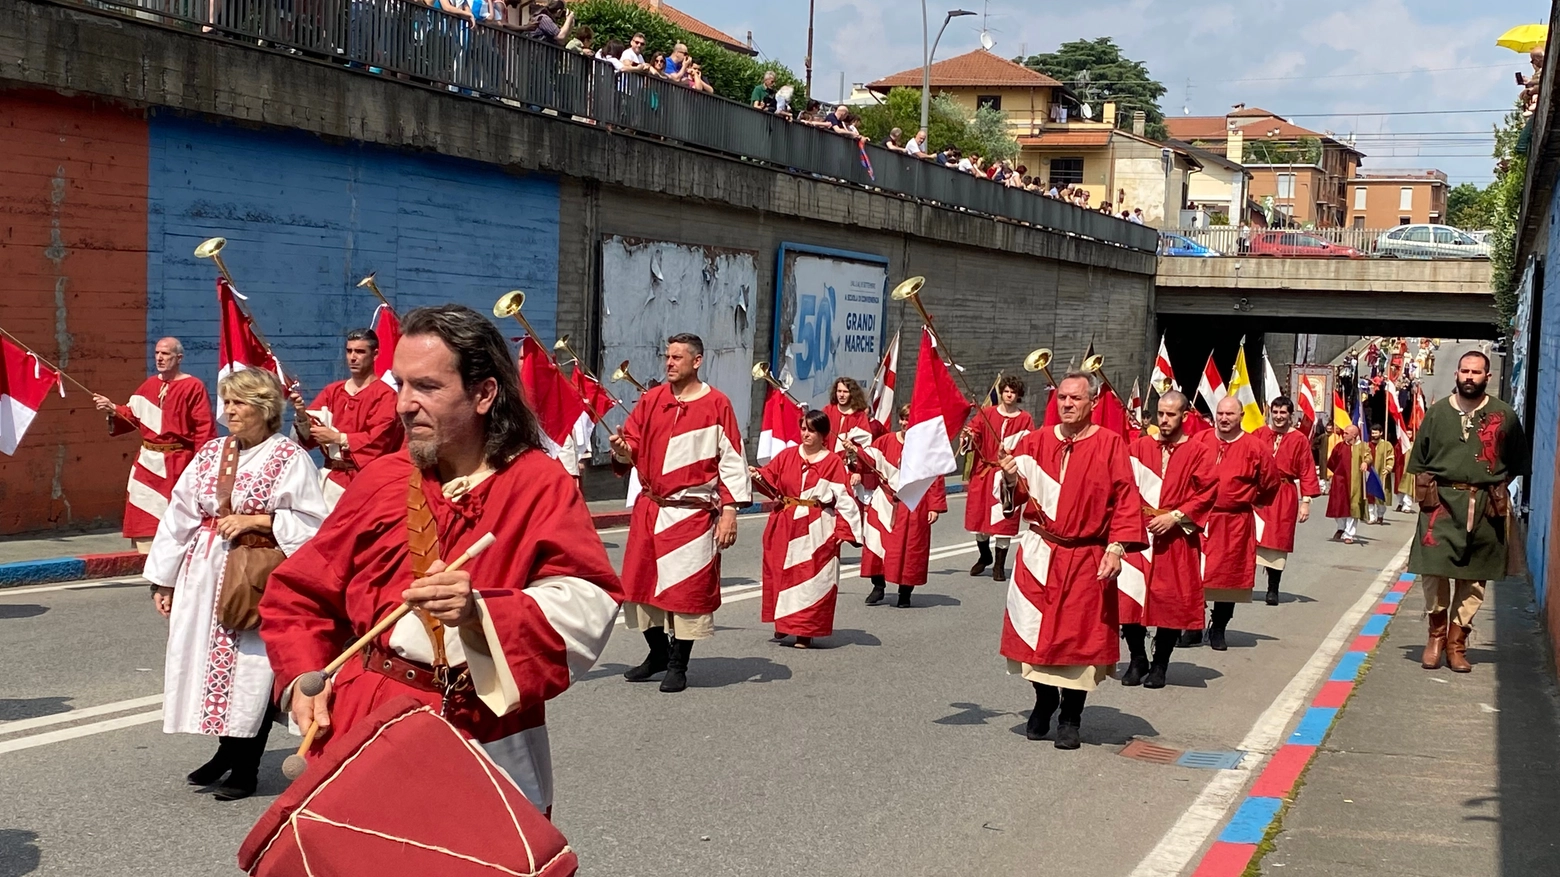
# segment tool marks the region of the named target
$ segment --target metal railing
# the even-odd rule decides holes
[[[610,64],[506,28],[475,22],[411,0],[54,0],[69,5],[147,20],[211,38],[238,40],[507,104],[520,110],[547,111],[801,175],[1079,236],[1144,252],[1157,250],[1154,230],[868,144],[647,75],[618,73]]]
[[[1160,255],[1219,255],[1223,256],[1268,255],[1292,257],[1358,255],[1376,258],[1433,259],[1488,259],[1491,245],[1467,232],[1448,233],[1445,227],[1343,228],[1285,229],[1251,228],[1243,242],[1239,227],[1215,226],[1202,228],[1161,229]],[[1179,244],[1172,234],[1215,252],[1200,253]],[[1354,253],[1331,251],[1317,242],[1354,251]]]

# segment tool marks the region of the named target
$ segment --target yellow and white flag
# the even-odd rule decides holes
[[[1235,396],[1243,408],[1242,428],[1247,432],[1253,431],[1264,424],[1265,420],[1261,407],[1257,402],[1245,355],[1243,337],[1228,387],[1229,395]]]

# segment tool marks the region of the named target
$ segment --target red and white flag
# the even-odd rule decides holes
[[[218,380],[247,368],[258,368],[273,372],[286,390],[292,388],[280,361],[269,351],[257,332],[249,315],[240,303],[247,299],[231,287],[225,279],[218,277],[217,284],[220,314],[218,364]],[[217,421],[225,427],[227,422],[223,404],[219,395],[216,402]]]
[[[761,430],[755,453],[756,459],[760,464],[766,463],[787,447],[798,446],[801,440],[801,420],[805,412],[777,388],[769,386],[762,415]]]
[[[1200,377],[1196,395],[1205,401],[1210,414],[1216,411],[1217,405],[1228,393],[1214,361],[1213,353],[1211,352]]]
[[[0,453],[13,455],[46,396],[60,381],[59,373],[43,365],[36,356],[8,339],[0,338],[0,353],[4,354],[0,362]]]
[[[375,362],[375,375],[393,389],[398,389],[398,382],[392,372],[395,350],[401,335],[399,320],[393,309],[381,302],[376,308],[371,323],[371,328],[378,340],[379,347]]]
[[[571,442],[577,422],[586,412],[585,403],[573,385],[564,378],[556,363],[535,339],[527,333],[521,340],[519,372],[522,389],[530,405],[537,415],[542,431],[554,445],[561,447],[567,442]]]
[[[1135,378],[1128,405],[1129,409],[1140,422],[1143,417],[1144,398],[1141,391],[1139,379]]]
[[[1302,377],[1299,383],[1299,396],[1296,401],[1303,416],[1308,422],[1314,426],[1318,419],[1318,406],[1310,383]]]
[[[1388,416],[1394,424],[1397,436],[1396,447],[1400,458],[1406,457],[1412,446],[1412,440],[1405,422],[1398,398],[1398,390],[1393,382],[1387,381],[1384,386]]]
[[[937,477],[954,472],[958,469],[954,449],[957,435],[973,407],[959,390],[948,368],[937,354],[935,336],[924,327],[899,473],[899,484],[894,486],[898,499],[913,511]]]
[[[1172,389],[1179,391],[1179,386],[1175,380],[1164,336],[1162,335],[1161,340],[1150,379],[1151,386],[1157,393],[1162,394]]]
[[[892,417],[894,409],[895,385],[900,345],[900,333],[896,331],[884,354],[873,379],[873,388],[869,407],[871,420],[881,428],[881,432],[885,433],[892,430]]]
[[[600,420],[614,405],[612,398],[601,384],[576,366],[573,370],[570,380],[586,406],[588,415],[593,422]]]

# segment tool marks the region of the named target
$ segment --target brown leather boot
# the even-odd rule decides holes
[[[1459,673],[1471,673],[1472,667],[1466,658],[1466,650],[1467,640],[1470,628],[1455,623],[1448,626],[1447,631],[1447,638],[1446,659],[1448,667],[1453,671]]]
[[[1004,582],[1008,580],[1008,575],[1006,566],[1009,549],[1000,547],[994,549],[994,569],[993,578],[994,582]]]
[[[1431,613],[1428,617],[1428,638],[1422,657],[1421,664],[1424,669],[1434,670],[1440,668],[1447,639],[1447,624],[1448,616],[1446,611]]]

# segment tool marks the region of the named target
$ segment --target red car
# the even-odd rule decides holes
[[[1259,255],[1356,258],[1363,258],[1365,254],[1354,248],[1329,242],[1307,234],[1291,231],[1270,231],[1252,234],[1248,253]]]

